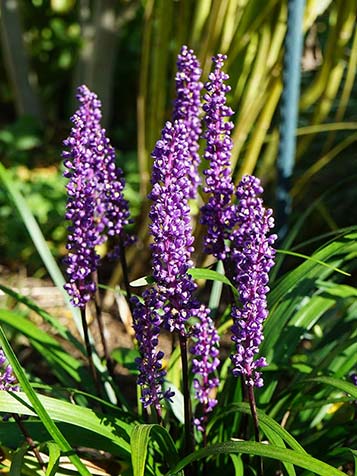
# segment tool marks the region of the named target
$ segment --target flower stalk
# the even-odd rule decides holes
[[[94,300],[97,324],[99,329],[100,337],[103,349],[104,356],[106,363],[107,369],[110,376],[114,379],[114,368],[112,359],[111,359],[105,335],[103,319],[102,310],[102,304],[98,286],[98,276],[97,272],[94,272],[93,280],[96,284],[96,291],[94,296]]]
[[[86,318],[86,307],[81,307],[80,309],[83,334],[86,350],[90,371],[93,381],[95,387],[97,392],[98,397],[101,398],[102,396],[101,388],[99,382],[98,377],[95,366],[93,360],[92,346],[90,341],[87,321]]]
[[[184,454],[186,455],[194,452],[194,434],[193,427],[192,408],[190,395],[189,378],[188,379],[189,374],[187,352],[187,337],[180,335],[179,338],[180,343],[181,359],[182,368],[183,390],[184,401],[185,437],[185,449]]]

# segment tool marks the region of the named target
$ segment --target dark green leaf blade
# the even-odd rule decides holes
[[[120,449],[121,455],[124,459],[129,459],[130,453],[130,449],[129,440],[132,429],[132,425],[116,418],[96,412],[88,408],[78,406],[55,398],[39,395],[36,396],[52,421],[61,422],[93,432],[116,445]],[[36,416],[35,408],[24,393],[20,392],[12,393],[8,393],[4,391],[0,391],[0,412],[6,412],[22,414],[32,416]]]
[[[182,459],[168,474],[172,476],[192,462],[202,459],[206,457],[232,453],[240,453],[258,456],[275,459],[279,461],[284,461],[313,472],[320,476],[347,476],[345,473],[309,455],[293,450],[255,442],[241,441],[232,441],[214,445],[198,451]]]
[[[78,470],[81,476],[90,476],[89,472],[75,453],[46,410],[33,389],[11,347],[1,326],[0,327],[0,343],[5,353],[22,389],[25,392],[29,402],[51,436],[57,443],[63,452],[68,453],[69,458]],[[18,413],[16,410],[12,413]],[[5,411],[9,411],[7,408]]]

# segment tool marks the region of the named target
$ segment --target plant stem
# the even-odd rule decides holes
[[[181,356],[182,367],[183,383],[184,408],[185,428],[185,456],[189,454],[194,452],[194,437],[192,419],[192,412],[190,394],[188,374],[187,344],[187,337],[180,335],[179,338],[180,342]],[[187,476],[190,474],[190,469],[188,469]]]
[[[111,359],[104,332],[104,326],[102,314],[102,305],[98,285],[98,276],[97,271],[92,273],[93,277],[93,280],[96,284],[96,291],[94,300],[96,312],[96,317],[100,334],[101,341],[103,349],[107,367],[109,374],[114,381],[114,374],[113,363]]]
[[[130,287],[128,269],[126,257],[125,248],[122,236],[120,239],[119,247],[120,253],[120,260],[123,272],[123,275],[124,283],[127,295],[127,299],[131,313],[133,314],[133,311],[131,301],[131,291]]]
[[[156,415],[157,424],[160,424],[158,425],[163,426],[163,421],[162,416],[161,407],[155,407]]]
[[[46,466],[41,456],[39,451],[36,446],[32,438],[28,432],[21,419],[18,414],[14,413],[12,415],[21,432],[24,436],[26,440],[27,443],[33,452],[43,472],[46,473]]]
[[[254,429],[255,439],[256,442],[260,442],[259,427],[258,417],[256,407],[256,403],[254,393],[254,389],[252,385],[247,385],[248,391],[248,396],[250,408],[253,420],[253,425]],[[258,466],[257,475],[259,476],[263,476],[263,461],[261,455],[258,459]]]
[[[206,426],[206,422],[204,422],[205,427],[204,425],[203,437],[203,448],[206,448],[207,446],[207,435]]]
[[[88,327],[86,319],[86,316],[85,307],[80,308],[82,324],[84,338],[86,349],[90,370],[96,390],[97,390],[98,397],[101,398],[102,394],[99,383],[95,367],[93,361],[91,344],[89,338]]]
[[[248,438],[248,420],[249,416],[248,414],[244,414],[241,416],[238,433],[239,437],[243,440],[247,440]],[[244,380],[241,376],[240,378],[242,393],[242,401],[247,401],[248,399],[247,391],[247,387],[244,383]]]

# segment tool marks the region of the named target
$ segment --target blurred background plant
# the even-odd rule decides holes
[[[63,252],[64,224],[60,224],[63,211],[64,195],[61,191],[61,143],[69,128],[67,117],[72,113],[74,92],[78,84],[85,83],[97,93],[103,104],[104,122],[118,151],[118,163],[124,170],[128,184],[128,192],[135,216],[147,213],[145,204],[151,163],[150,154],[164,122],[171,117],[176,56],[182,44],[187,44],[196,51],[204,70],[203,78],[207,78],[211,56],[219,51],[228,55],[227,70],[232,88],[229,105],[235,110],[234,148],[232,160],[236,182],[245,173],[254,173],[261,177],[270,194],[270,204],[274,205],[280,117],[279,102],[282,91],[283,44],[286,31],[287,2],[251,0],[141,0],[95,0],[5,1],[1,10],[1,90],[0,148],[1,160],[19,183],[48,240],[54,244],[59,255]],[[356,24],[357,0],[307,0],[304,18],[304,43],[297,157],[292,181],[293,219],[315,198],[347,176],[354,175],[353,150],[357,135],[356,100],[357,33]],[[355,220],[351,208],[357,197],[352,181],[324,197],[301,234],[306,237],[353,224]],[[32,246],[15,215],[10,213],[11,206],[4,191],[0,195],[1,215],[10,219],[1,221],[0,252],[4,263],[14,265],[14,258],[31,257],[32,271],[42,267]],[[22,250],[18,252],[14,238],[21,234]]]

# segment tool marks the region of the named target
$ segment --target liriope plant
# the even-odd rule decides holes
[[[126,270],[123,249],[131,244],[121,236],[130,214],[122,194],[124,181],[113,160],[114,153],[100,123],[100,101],[86,86],[79,87],[80,108],[72,118],[73,126],[64,154],[69,197],[66,216],[70,221],[65,289],[81,312],[84,338],[75,337],[59,320],[19,292],[1,284],[1,290],[19,305],[3,306],[0,310],[0,323],[26,338],[53,375],[49,383],[32,368],[25,372],[1,329],[0,342],[9,364],[1,369],[0,411],[8,415],[0,428],[0,441],[4,448],[4,468],[34,474],[65,474],[69,458],[77,474],[145,475],[218,474],[223,470],[231,475],[268,474],[346,476],[352,467],[356,437],[355,400],[357,396],[354,374],[356,367],[356,289],[350,279],[356,253],[357,227],[335,231],[309,257],[299,252],[298,229],[317,205],[313,203],[286,239],[289,247],[275,250],[272,210],[264,208],[260,180],[246,174],[235,187],[230,160],[233,147],[232,109],[228,105],[228,76],[224,71],[226,55],[215,55],[212,70],[204,86],[204,126],[197,123],[201,71],[193,51],[183,46],[179,56],[178,89],[173,120],[166,122],[153,151],[148,234],[151,238],[151,274],[133,282],[126,294],[133,310],[134,349],[114,348],[109,358],[104,349],[98,366],[96,343],[90,340],[86,320],[89,303],[96,301],[98,311],[96,272],[102,263],[96,247],[109,236],[119,238],[119,256]],[[49,256],[47,246],[18,189],[1,166],[0,178],[60,289],[63,285],[60,272]],[[203,233],[202,254],[210,254],[215,267],[194,268],[194,249],[202,245],[193,238],[190,202],[201,179],[206,201],[199,212]],[[115,359],[137,378],[137,400],[130,398],[111,362]],[[203,181],[198,172],[197,143],[202,127],[205,145]],[[49,333],[31,321],[30,312],[34,312],[52,329]],[[163,335],[173,347],[166,357],[161,347]],[[65,339],[67,352],[55,336]],[[14,384],[13,372],[20,388],[8,388]],[[294,258],[294,263],[285,263],[288,255]],[[214,283],[204,287],[202,281]]]

